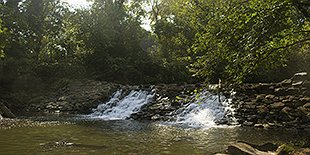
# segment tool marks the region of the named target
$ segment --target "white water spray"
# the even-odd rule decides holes
[[[234,110],[231,106],[231,99],[227,99],[223,96],[220,96],[220,101],[217,95],[213,94],[208,91],[203,91],[201,92],[189,97],[191,101],[183,107],[180,108],[170,113],[168,117],[172,116],[172,120],[169,124],[174,124],[196,128],[200,128],[223,127],[217,124],[233,124],[237,121],[233,118]],[[89,115],[92,118],[97,118],[105,120],[123,120],[129,118],[131,114],[139,112],[142,106],[147,104],[151,102],[155,95],[155,90],[149,91],[141,91],[143,90],[135,91],[131,91],[127,96],[120,90],[114,94],[108,102],[101,104],[95,109],[93,113]]]
[[[187,126],[196,128],[199,127],[207,128],[216,127],[220,127],[218,124],[230,122],[231,123],[235,122],[235,119],[231,116],[229,117],[228,115],[233,115],[234,111],[230,104],[231,103],[231,99],[227,99],[223,96],[220,96],[220,101],[222,101],[223,102],[219,102],[218,95],[211,94],[211,93],[207,91],[204,91],[200,93],[191,97],[192,101],[178,114],[176,116],[176,124],[186,125]]]
[[[142,106],[152,101],[153,98],[155,94],[154,90],[150,92],[141,90],[139,91],[132,91],[126,96],[122,98],[123,93],[122,90],[118,90],[107,103],[100,104],[97,108],[93,110],[95,112],[89,115],[93,118],[98,118],[106,120],[121,120],[129,118],[131,114],[138,112]]]

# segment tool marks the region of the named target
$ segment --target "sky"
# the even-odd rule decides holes
[[[63,0],[61,1],[66,2],[70,5],[75,8],[81,8],[86,7],[92,4],[90,3],[92,2],[89,2],[85,0]]]
[[[88,0],[63,0],[61,1],[66,2],[74,8],[84,8],[91,5],[93,3],[86,1]],[[143,27],[145,30],[150,31],[151,31],[150,20],[148,19],[144,19],[143,22],[144,23],[140,26]]]

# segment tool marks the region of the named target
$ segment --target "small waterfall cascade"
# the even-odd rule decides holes
[[[219,127],[222,126],[218,124],[233,124],[237,121],[236,120],[233,116],[234,114],[234,110],[231,106],[231,99],[228,99],[223,96],[216,95],[211,93],[208,91],[203,91],[190,97],[191,100],[184,108],[180,109],[176,115],[175,120],[175,124],[178,124],[187,126],[195,128],[204,128]],[[220,101],[219,99],[220,96]]]
[[[93,113],[89,115],[90,117],[94,118],[98,118],[106,120],[121,120],[129,118],[132,113],[135,113],[139,111],[142,106],[152,101],[155,94],[154,90],[150,91],[146,91],[140,90],[139,91],[133,90],[126,96],[124,96],[124,94],[122,90],[118,90],[111,98],[108,102],[101,104],[95,109],[93,109]]]

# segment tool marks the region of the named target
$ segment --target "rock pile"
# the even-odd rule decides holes
[[[233,101],[236,108],[236,116],[239,120],[239,123],[245,126],[266,127],[287,127],[306,128],[310,128],[310,83],[309,78],[306,73],[297,73],[291,78],[283,81],[279,83],[269,83],[249,84],[245,84],[238,89],[234,101]]]
[[[116,84],[106,82],[87,80],[80,80],[78,81],[71,81],[67,84],[61,88],[52,93],[50,93],[45,96],[39,96],[38,98],[34,98],[31,102],[27,110],[31,112],[37,112],[56,113],[85,114],[90,113],[93,108],[94,108],[103,101],[107,100],[110,96],[112,94],[121,86]]]

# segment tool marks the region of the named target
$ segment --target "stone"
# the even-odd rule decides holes
[[[264,125],[262,124],[255,124],[254,127],[259,128],[264,128]]]
[[[275,94],[278,95],[285,95],[286,93],[286,88],[276,88],[274,91]]]
[[[308,77],[306,76],[308,75],[307,72],[302,72],[298,73],[294,74],[294,75],[291,79],[294,81],[303,81],[307,80]]]
[[[302,76],[307,76],[307,72],[302,72],[298,73],[295,73],[293,77]]]
[[[308,109],[310,110],[310,103],[305,103],[307,104],[303,105],[303,108]]]
[[[289,114],[291,113],[283,113],[281,110],[281,112],[278,116],[277,120],[282,122],[286,122],[291,121],[295,119],[294,117]]]
[[[252,102],[246,102],[244,106],[244,108],[249,109],[255,109],[256,107],[256,105]]]
[[[252,147],[251,145],[245,143],[239,142],[235,144],[232,144],[232,145],[228,147],[227,152],[228,154],[233,155],[274,155],[274,153],[272,152],[264,152]]]
[[[285,86],[290,86],[292,84],[292,80],[290,79],[286,79],[282,81],[279,83],[281,86],[287,87]]]
[[[297,110],[300,116],[306,121],[310,121],[310,110],[303,107],[298,107]]]
[[[0,120],[4,119],[3,118],[1,114],[0,115]]]
[[[243,121],[243,126],[253,126],[254,124],[254,123],[249,121],[245,121],[244,123]]]
[[[285,105],[285,104],[281,102],[277,102],[272,104],[271,103],[270,108],[275,109],[280,109],[281,108],[282,109]]]
[[[289,115],[292,110],[292,109],[288,107],[284,107],[281,111],[282,112],[288,115]]]
[[[256,102],[261,102],[265,99],[265,95],[263,94],[259,94],[261,95],[257,95],[256,98]]]
[[[274,100],[275,96],[276,95],[267,95],[265,98],[265,99],[270,100]]]
[[[268,108],[266,106],[262,105],[263,106],[257,106],[258,112],[260,114],[266,114],[268,112]]]
[[[60,98],[59,96],[58,101],[63,102],[61,101],[66,101],[67,99],[67,97],[63,96],[61,97]]]
[[[299,96],[300,92],[300,89],[292,87],[291,87],[286,90],[286,94],[293,95],[294,95],[298,94]]]
[[[276,86],[271,86],[270,85],[269,90],[274,91],[275,87]]]
[[[302,86],[303,85],[303,81],[297,81],[299,82],[294,82],[292,85],[292,86],[297,87]]]
[[[305,105],[303,103],[298,100],[293,100],[293,104],[295,108]]]
[[[158,114],[155,115],[150,118],[153,120],[160,120],[161,116]]]
[[[310,98],[308,97],[302,97],[304,98],[300,98],[299,100],[304,103],[310,102]]]
[[[288,99],[291,101],[295,100],[296,97],[294,96],[288,96]]]
[[[282,103],[288,104],[293,102],[292,101],[288,99],[284,99],[286,100],[282,100]]]

